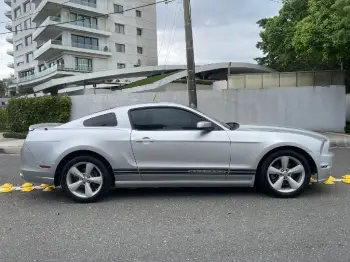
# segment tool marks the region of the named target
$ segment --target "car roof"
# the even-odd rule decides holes
[[[188,107],[180,104],[168,102],[154,102],[152,103],[142,103],[130,105],[124,106],[120,106],[113,108],[116,109],[123,109],[127,110],[136,108],[149,107],[169,106],[184,107]]]

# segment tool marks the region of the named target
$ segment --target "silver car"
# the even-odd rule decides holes
[[[31,126],[21,152],[21,176],[24,180],[35,183],[44,183],[62,187],[65,192],[77,202],[91,202],[103,198],[112,186],[121,187],[233,187],[237,186],[248,187],[256,186],[266,192],[279,197],[294,197],[303,192],[312,178],[318,182],[326,180],[331,173],[333,153],[329,152],[330,143],[327,137],[311,131],[279,127],[240,125],[236,123],[224,123],[194,109],[182,105],[169,103],[153,103],[119,107],[103,111],[63,124],[42,124]]]

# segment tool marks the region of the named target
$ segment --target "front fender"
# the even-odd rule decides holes
[[[268,146],[263,149],[258,156],[254,164],[255,169],[257,169],[259,164],[263,158],[265,156],[270,152],[279,148],[290,147],[294,147],[300,149],[305,152],[312,158],[315,163],[317,159],[316,160],[313,153],[310,152],[314,152],[309,148],[308,147],[296,142],[278,142],[280,143],[275,143]]]

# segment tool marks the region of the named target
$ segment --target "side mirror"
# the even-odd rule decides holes
[[[203,121],[199,122],[197,124],[197,129],[201,130],[210,131],[214,129],[214,128],[211,122]]]

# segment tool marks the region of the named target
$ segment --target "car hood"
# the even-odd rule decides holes
[[[249,125],[240,125],[240,127],[236,130],[243,131],[251,131],[272,132],[277,132],[284,133],[297,134],[307,136],[323,141],[328,139],[327,137],[319,133],[303,129],[285,127],[273,126],[269,126]]]

